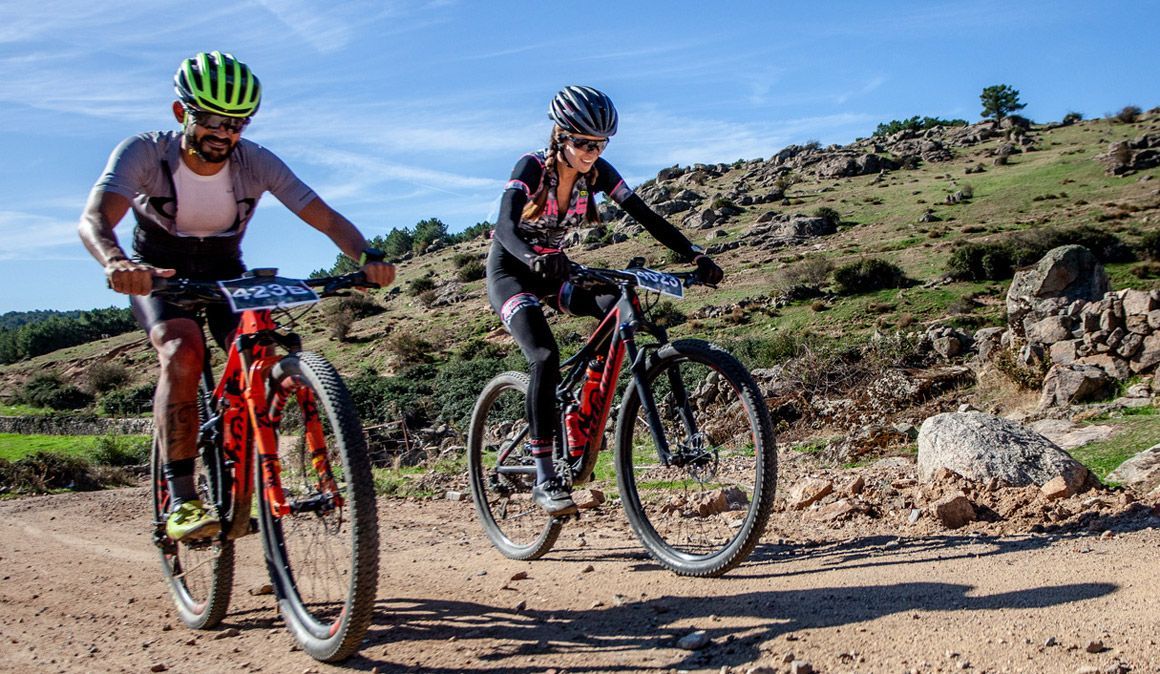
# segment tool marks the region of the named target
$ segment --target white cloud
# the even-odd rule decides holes
[[[77,220],[65,220],[16,211],[0,211],[0,259],[14,260],[59,259],[83,259],[86,255],[77,233]]]

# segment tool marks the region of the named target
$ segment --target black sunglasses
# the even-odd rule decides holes
[[[187,107],[186,111],[197,125],[207,130],[215,130],[224,128],[227,132],[234,133],[240,133],[251,121],[251,117],[230,117],[193,109]]]
[[[607,138],[598,140],[592,139],[579,138],[567,135],[562,135],[560,139],[569,142],[576,150],[587,151],[603,151],[609,141]]]

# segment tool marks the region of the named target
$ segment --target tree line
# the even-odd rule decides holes
[[[388,261],[399,262],[414,255],[418,255],[479,237],[492,230],[493,224],[486,222],[480,222],[458,233],[449,233],[447,225],[437,218],[428,218],[417,223],[414,228],[393,228],[385,235],[379,235],[368,239],[368,244],[385,252]],[[349,273],[358,269],[358,262],[340,254],[330,268],[316,270],[311,274],[311,278]]]
[[[137,329],[136,324],[128,308],[107,308],[88,311],[62,313],[50,312],[36,312],[50,314],[45,318],[10,328],[0,328],[0,363],[7,364],[60,349],[101,339]]]

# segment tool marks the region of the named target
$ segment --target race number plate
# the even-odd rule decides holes
[[[217,283],[227,297],[232,311],[237,314],[247,310],[260,309],[285,308],[301,305],[316,303],[320,299],[313,289],[300,280],[283,278],[275,276],[259,276],[222,281]]]
[[[677,298],[683,298],[683,286],[679,278],[665,273],[644,268],[631,268],[624,271],[637,277],[640,287],[665,295]]]

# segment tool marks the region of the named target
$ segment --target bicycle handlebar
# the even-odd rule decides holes
[[[628,271],[590,267],[578,263],[572,262],[568,281],[578,285],[583,285],[592,283],[601,284],[621,285],[621,284],[634,286],[639,285],[639,278]],[[696,272],[689,271],[687,272],[662,272],[681,280],[683,286],[687,288],[696,285],[701,285],[712,288],[717,286],[701,282]],[[635,268],[630,265],[629,269]]]
[[[199,281],[183,278],[172,278],[154,277],[152,295],[171,299],[205,303],[224,303],[228,302],[217,282],[211,281]],[[353,288],[378,288],[378,285],[368,282],[365,272],[357,271],[343,275],[300,280],[306,285],[322,289],[318,293],[319,297],[333,296],[342,290]]]

